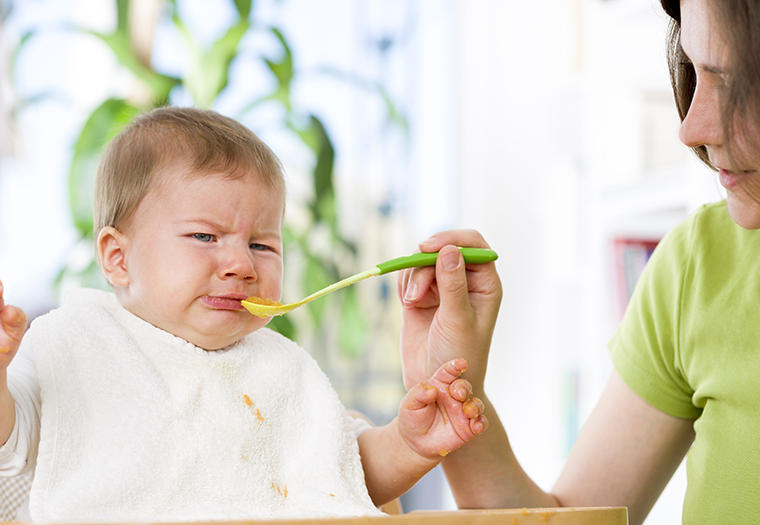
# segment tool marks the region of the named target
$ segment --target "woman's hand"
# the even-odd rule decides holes
[[[494,263],[465,265],[462,255],[456,247],[490,248],[478,231],[470,230],[453,230],[439,233],[419,245],[421,252],[440,252],[436,266],[404,270],[397,275],[397,290],[403,306],[401,338],[401,351],[404,382],[407,389],[429,378],[445,363],[458,357],[464,358],[470,366],[464,376],[473,386],[477,395],[481,395],[492,336],[502,296],[501,284]]]

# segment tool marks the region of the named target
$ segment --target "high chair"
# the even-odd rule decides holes
[[[22,504],[28,497],[31,486],[33,471],[14,477],[4,478],[0,478],[0,521],[5,522],[12,522],[17,521],[17,514],[19,509]]]

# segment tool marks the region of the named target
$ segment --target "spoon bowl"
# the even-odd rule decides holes
[[[320,290],[297,302],[285,304],[269,299],[253,296],[244,300],[240,303],[252,314],[262,318],[282,315],[329,293],[373,276],[381,275],[403,269],[415,267],[431,266],[436,264],[438,252],[418,253],[393,259],[379,264],[375,267],[342,280]],[[469,264],[480,264],[494,261],[499,257],[493,250],[477,248],[460,248],[465,262]]]

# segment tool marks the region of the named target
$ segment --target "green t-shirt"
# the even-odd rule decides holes
[[[683,522],[688,524],[751,523],[760,521],[760,232],[742,229],[732,221],[724,201],[703,207],[669,233],[656,248],[641,277],[622,322],[610,345],[614,366],[622,378],[640,397],[653,406],[676,417],[694,419],[695,441],[687,457],[687,490],[684,506]]]

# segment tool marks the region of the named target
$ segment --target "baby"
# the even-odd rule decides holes
[[[314,360],[296,344],[265,327],[267,320],[249,314],[240,301],[251,296],[279,300],[283,269],[281,232],[286,195],[282,167],[270,149],[243,125],[212,111],[170,107],[154,110],[135,119],[106,149],[98,172],[94,206],[97,258],[114,293],[83,289],[69,295],[61,308],[37,319],[25,336],[26,320],[22,310],[5,304],[0,283],[0,445],[0,475],[15,475],[34,468],[27,518],[37,521],[205,520],[379,515],[378,506],[402,494],[445,456],[487,428],[481,401],[471,396],[470,384],[458,377],[467,366],[461,358],[444,364],[428,382],[412,387],[402,401],[398,417],[385,427],[374,428],[350,417]]]

